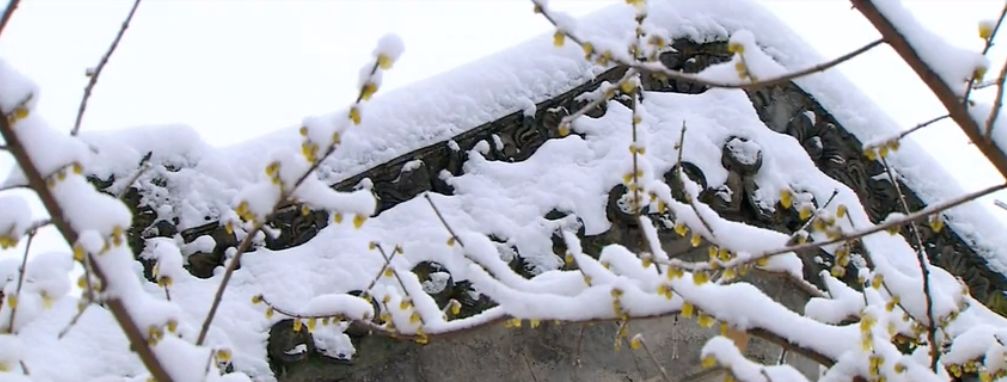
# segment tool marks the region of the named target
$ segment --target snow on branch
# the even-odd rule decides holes
[[[612,62],[627,66],[641,72],[658,74],[668,78],[689,83],[716,88],[753,89],[786,83],[812,74],[825,71],[868,51],[880,45],[884,40],[876,40],[848,53],[826,62],[793,72],[777,74],[765,79],[757,80],[752,76],[744,62],[740,63],[738,71],[746,73],[742,78],[750,81],[725,81],[718,77],[707,77],[701,74],[693,74],[671,70],[655,59],[647,61],[642,61],[625,57],[613,50],[604,50],[599,53],[595,43],[586,40],[575,34],[570,21],[563,15],[552,11],[540,0],[532,0],[535,6],[536,13],[540,13],[552,24],[557,28],[554,40],[557,46],[561,46],[565,38],[569,38],[582,48],[585,54],[585,59],[606,67]],[[659,38],[647,41],[658,44],[666,40]],[[744,51],[739,49],[740,60],[745,61]]]
[[[25,138],[40,138],[34,130],[44,130],[49,128],[29,114],[29,108],[22,106],[13,111],[0,110],[5,117],[0,119],[0,131],[19,167],[51,217],[51,221],[67,242],[74,245],[82,239],[79,228],[106,230],[110,234],[113,227],[88,226],[80,214],[67,214],[67,203],[86,203],[98,196],[95,190],[76,171],[65,179],[71,189],[45,179],[36,166],[36,159],[45,153],[26,151],[27,146],[34,147],[39,142],[24,142]],[[117,272],[129,272],[127,267],[121,267],[123,261],[132,261],[132,255],[118,249],[114,254],[107,254],[102,261],[93,261],[95,274],[104,286],[114,293],[105,298],[105,304],[119,323],[134,349],[154,378],[163,381],[174,380],[149,344],[136,319],[130,312],[141,308],[127,306],[131,301],[126,301],[133,291],[128,282],[120,284],[119,280],[126,280]],[[11,105],[10,98],[25,99],[24,94],[2,94],[0,98],[0,104]],[[19,76],[4,65],[2,77],[9,78]],[[114,216],[122,216],[111,211],[107,211]],[[106,266],[119,267],[107,270]],[[99,235],[98,242],[105,242]],[[115,290],[116,286],[126,290]],[[119,228],[120,243],[122,232]],[[98,235],[94,230],[88,232]],[[80,219],[71,222],[71,218]]]
[[[960,97],[964,95],[969,87],[957,88],[958,78],[962,84],[968,80],[978,66],[977,60],[971,60],[972,66],[962,74],[961,65],[950,67],[943,65],[948,61],[937,57],[952,57],[957,60],[964,56],[972,56],[972,53],[954,54],[959,50],[952,48],[928,46],[942,40],[928,32],[899,4],[891,1],[851,0],[853,4],[881,34],[883,38],[916,73],[930,89],[947,110],[950,116],[962,130],[974,145],[979,149],[1001,174],[1007,177],[1007,155],[996,138],[988,139],[983,135],[984,131]],[[877,7],[883,3],[884,8]]]
[[[266,179],[243,189],[237,197],[235,215],[249,227],[233,256],[229,260],[208,312],[203,321],[196,344],[201,345],[204,341],[233,274],[239,265],[242,255],[248,251],[259,233],[278,210],[290,203],[303,202],[301,209],[304,214],[310,213],[310,206],[320,207],[332,212],[336,223],[342,223],[342,212],[352,212],[354,216],[353,225],[358,228],[362,226],[366,218],[375,212],[376,202],[368,189],[347,193],[337,192],[313,176],[315,170],[342,144],[342,135],[349,126],[361,124],[364,103],[376,93],[381,82],[382,71],[390,68],[403,51],[402,41],[396,36],[388,35],[380,40],[372,61],[361,69],[358,95],[344,118],[333,121],[319,118],[307,119],[299,131],[304,139],[301,148],[302,161],[288,151],[273,152],[273,159],[265,168]],[[237,221],[232,220],[225,223],[228,231],[233,231]]]

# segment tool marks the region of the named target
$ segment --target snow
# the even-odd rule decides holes
[[[808,381],[802,374],[788,365],[766,366],[745,359],[743,355],[728,338],[717,336],[708,341],[701,351],[702,358],[710,357],[725,368],[739,380],[744,381]]]
[[[967,82],[972,78],[973,74],[978,72],[985,73],[989,67],[989,63],[984,56],[977,52],[960,48],[950,44],[917,21],[902,4],[900,0],[877,0],[872,2],[877,8],[898,30],[901,35],[907,40],[923,61],[927,63],[941,79],[945,83],[959,95],[964,95]],[[983,76],[979,76],[980,82]]]
[[[751,141],[747,141],[739,139],[733,139],[727,142],[727,148],[740,163],[747,165],[754,165],[758,161],[762,148],[756,143]]]
[[[31,224],[31,211],[27,203],[22,197],[11,195],[2,195],[0,198],[0,224],[0,236],[6,237],[13,241],[23,236]],[[7,247],[9,244],[5,242],[3,247]]]
[[[378,45],[374,52],[374,57],[386,56],[393,62],[397,60],[401,56],[405,49],[405,45],[400,37],[393,34],[383,36],[378,42]]]
[[[581,117],[571,127],[579,134],[547,141],[527,160],[514,163],[486,159],[492,142],[481,142],[469,152],[461,175],[437,174],[455,190],[452,195],[428,194],[458,236],[455,241],[423,196],[407,200],[373,217],[377,205],[368,180],[356,192],[335,192],[328,185],[422,147],[446,140],[453,151],[462,150],[452,138],[471,128],[512,113],[532,114],[536,103],[577,86],[601,70],[583,60],[583,52],[569,41],[559,49],[547,35],[486,59],[352,107],[363,115],[359,127],[350,128],[349,109],[305,118],[302,125],[221,150],[211,150],[188,128],[147,128],[121,133],[85,134],[80,141],[57,134],[31,112],[16,126],[41,169],[54,171],[76,161],[51,188],[80,236],[79,244],[107,274],[105,297],[122,299],[141,328],[178,329],[157,342],[155,350],[182,380],[199,380],[211,349],[230,349],[236,369],[258,380],[272,380],[264,349],[269,327],[289,312],[300,319],[337,316],[362,321],[387,313],[400,334],[440,334],[505,318],[584,320],[683,313],[688,310],[739,329],[760,328],[837,360],[824,379],[865,373],[874,354],[884,356],[883,373],[893,379],[895,362],[903,362],[914,380],[930,380],[925,358],[905,356],[890,343],[889,323],[898,334],[913,332],[901,316],[925,317],[920,270],[907,239],[882,233],[863,237],[864,255],[875,268],[862,271],[866,280],[877,276],[883,285],[860,292],[825,274],[828,296],[809,300],[804,315],[789,310],[750,284],[702,280],[710,274],[673,268],[678,263],[662,250],[650,217],[640,216],[654,263],[647,263],[623,245],[606,246],[597,260],[585,254],[575,234],[581,223],[587,235],[603,233],[612,226],[606,214],[607,193],[634,169],[627,147],[641,147],[639,187],[671,211],[674,221],[700,239],[713,242],[731,258],[718,264],[730,268],[788,244],[789,235],[723,219],[706,205],[676,202],[662,176],[677,163],[680,132],[687,126],[681,157],[702,170],[710,187],[724,186],[729,173],[720,162],[724,146],[745,164],[762,160],[754,196],[759,205],[776,206],[786,189],[794,208],[813,210],[835,192],[835,203],[819,212],[826,219],[839,205],[848,206],[849,220],[838,219],[834,228],[846,233],[872,224],[854,191],[821,173],[794,138],[767,130],[742,91],[714,89],[698,94],[646,93],[635,111],[613,101],[602,118]],[[115,193],[136,186],[160,220],[178,219],[179,229],[194,227],[216,219],[235,223],[241,217],[262,221],[285,195],[316,209],[368,218],[367,224],[330,224],[306,244],[283,250],[256,249],[243,256],[203,348],[191,345],[222,275],[199,280],[182,269],[186,255],[211,250],[216,243],[207,236],[185,245],[178,237],[147,240],[142,256],[156,261],[158,277],[170,277],[171,302],[157,285],[146,281],[121,237],[132,216],[114,197],[95,192],[83,175],[116,178]],[[8,336],[0,336],[0,361],[20,359],[31,365],[44,364],[53,349],[66,359],[81,359],[66,370],[42,370],[39,377],[61,380],[145,375],[107,311],[91,306],[61,343],[48,336],[67,324],[77,304],[60,277],[69,273],[70,253],[37,254],[30,264],[26,297],[18,335],[39,347],[23,348]],[[741,0],[652,4],[646,25],[700,41],[729,38],[737,53],[732,61],[706,69],[699,76],[731,83],[771,77],[818,62],[819,58],[760,8]],[[950,363],[1004,351],[991,346],[1005,322],[969,298],[953,275],[932,266],[931,277],[935,315],[959,317],[946,331],[956,339],[946,354]],[[797,81],[862,142],[899,130],[837,74],[826,71]],[[621,5],[579,21],[556,14],[561,29],[621,55],[636,10]],[[891,159],[901,177],[929,203],[957,194],[919,147],[907,142]],[[1005,270],[1001,230],[979,207],[964,206],[948,212],[950,226],[981,247],[997,270]],[[742,379],[802,380],[790,366],[763,367],[745,359],[728,339],[715,336],[702,351]],[[500,305],[465,319],[448,319],[429,293],[443,289],[449,275],[455,283],[465,280]],[[380,40],[372,62],[364,67],[360,85],[380,85],[382,71],[404,51],[397,36]],[[327,356],[346,359],[355,355],[343,323],[317,328],[316,345]],[[0,107],[12,105],[37,91],[0,63]],[[31,219],[19,199],[3,198],[0,225],[20,234]],[[803,280],[803,263],[794,253],[770,257],[760,268]],[[321,149],[333,144],[338,149],[300,187],[292,188]],[[445,268],[424,282],[409,270],[427,260]],[[536,276],[527,279],[511,269],[514,247]],[[391,307],[377,312],[367,300],[346,293],[360,290]],[[564,238],[569,254],[552,253],[555,234]],[[3,262],[5,294],[10,288],[11,263]],[[942,75],[959,82],[962,68],[948,68]],[[557,221],[543,218],[552,209],[570,213]],[[635,115],[642,118],[635,141],[629,122]],[[568,254],[579,270],[560,270]],[[686,181],[687,193],[696,199],[699,185]],[[43,309],[42,292],[54,299],[52,309]],[[402,248],[386,260],[379,249]],[[852,317],[874,325],[841,324]],[[15,171],[5,184],[24,182]],[[417,170],[422,162],[412,161],[402,171]],[[259,295],[273,308],[251,303]],[[242,380],[246,376],[230,374],[220,380]],[[823,241],[827,234],[815,231],[810,238]],[[146,171],[139,163],[152,152]],[[382,273],[388,260],[393,277]],[[131,186],[122,181],[140,173]]]

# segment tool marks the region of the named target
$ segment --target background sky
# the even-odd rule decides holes
[[[290,0],[145,0],[96,88],[83,123],[83,130],[112,130],[144,125],[183,124],[196,128],[208,143],[223,147],[278,129],[297,125],[303,117],[343,108],[355,98],[358,69],[368,60],[377,40],[386,33],[397,33],[405,42],[406,52],[384,79],[382,92],[419,81],[553,30],[541,16],[533,14],[528,0]],[[70,131],[86,81],[85,70],[98,62],[132,5],[132,0],[23,0],[0,40],[0,56],[38,83],[41,89],[38,111],[54,126]],[[947,112],[889,47],[883,46],[837,67],[904,129]],[[877,32],[845,0],[759,0],[826,58],[836,57],[878,38]],[[956,45],[980,51],[983,42],[977,37],[977,21],[997,18],[1004,0],[902,0],[925,24]],[[952,122],[942,122],[911,136],[933,152],[966,190],[973,190],[1004,181]],[[580,16],[623,0],[551,0],[551,8]],[[63,243],[50,231],[38,240],[39,248],[60,248]],[[993,48],[991,76],[995,75],[1007,50]],[[12,159],[0,152],[0,176],[5,176]],[[992,198],[983,199],[995,215],[1007,222],[1007,212],[992,206]],[[976,98],[992,100],[993,89],[978,93]]]

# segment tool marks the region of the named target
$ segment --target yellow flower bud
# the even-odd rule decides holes
[[[378,88],[376,84],[372,82],[368,82],[363,85],[360,91],[360,98],[363,100],[368,100],[377,92]]]
[[[639,350],[642,346],[642,340],[639,334],[638,334],[631,339],[630,344],[630,348],[633,350]]]
[[[681,223],[677,223],[674,228],[675,233],[679,235],[681,237],[685,236],[688,232],[689,230],[687,226],[685,224]]]
[[[939,233],[943,229],[944,223],[939,215],[933,215],[928,218],[928,223],[930,227],[934,233]]]
[[[707,283],[709,280],[709,275],[704,271],[697,271],[693,273],[693,280],[696,285],[701,285]]]
[[[584,53],[585,59],[589,59],[592,54],[594,54],[594,49],[593,45],[589,42],[585,42],[582,46],[582,48]]]
[[[694,315],[695,309],[695,308],[692,304],[688,302],[684,302],[681,308],[681,313],[682,317],[686,318],[690,318]]]
[[[558,47],[562,47],[564,44],[566,36],[562,31],[556,31],[553,36],[553,42],[554,46]]]
[[[780,202],[784,209],[790,209],[793,204],[793,196],[789,189],[784,189],[780,191]]]
[[[359,125],[361,122],[361,113],[359,108],[355,106],[350,109],[348,117],[352,121],[354,125]]]
[[[701,362],[701,366],[705,369],[708,369],[716,366],[717,365],[717,361],[715,357],[711,355],[706,355],[708,356],[703,357]]]
[[[979,37],[984,40],[988,40],[992,37],[993,29],[993,24],[984,21],[979,23],[978,27],[978,31]]]
[[[393,60],[387,55],[383,54],[379,54],[377,60],[377,65],[383,70],[387,70],[391,68],[393,64]]]

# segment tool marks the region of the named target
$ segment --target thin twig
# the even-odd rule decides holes
[[[642,209],[641,200],[641,192],[639,180],[639,152],[642,148],[638,147],[638,118],[640,118],[637,110],[638,104],[638,92],[643,91],[634,86],[634,92],[630,94],[631,114],[631,128],[632,144],[631,148],[632,160],[632,182],[631,189],[633,201],[633,212],[636,217],[639,217]]]
[[[88,302],[87,304],[83,305],[72,318],[68,324],[57,334],[57,339],[62,339],[76,324],[82,316],[86,310],[91,306]]]
[[[367,287],[363,290],[362,295],[367,296],[371,296],[370,290],[375,286],[377,282],[388,268],[391,266],[391,260],[399,250],[396,248],[390,256],[385,256],[382,250],[382,254],[384,261],[383,265],[379,271],[371,281]],[[374,243],[375,247],[377,247],[378,243]]]
[[[830,196],[827,200],[821,207],[817,208],[805,223],[797,230],[791,235],[790,239],[793,240],[797,237],[800,232],[806,230],[812,223],[831,203],[838,194],[838,189],[834,189],[833,193]]]
[[[938,346],[936,340],[936,322],[933,312],[933,301],[929,277],[929,265],[926,258],[925,247],[919,232],[919,229],[915,221],[910,221],[909,226],[917,244],[917,248],[915,252],[918,264],[921,270],[923,281],[922,286],[925,299],[925,306],[927,318],[928,341],[930,342],[931,368],[936,372],[938,367],[939,355]],[[882,156],[881,161],[890,180],[894,186],[904,213],[908,215],[911,211],[906,200],[905,194],[902,192],[901,187],[886,159]]]
[[[204,341],[216,312],[234,270],[240,262],[241,257],[251,246],[255,236],[262,227],[264,223],[263,221],[256,221],[251,229],[240,243],[234,255],[228,263],[219,285],[215,294],[209,310],[202,324],[199,336],[197,338],[196,345],[201,346]]]
[[[684,376],[681,380],[683,382],[709,381],[716,373],[721,372],[729,373],[729,370],[721,366],[715,366],[717,367],[708,368],[701,370],[689,375]]]
[[[677,166],[677,176],[682,186],[683,193],[692,210],[706,230],[709,232],[712,237],[715,237],[714,231],[712,227],[700,213],[695,198],[688,191],[685,186],[687,180],[690,181],[684,174],[683,158],[685,134],[687,129],[687,125],[685,120],[683,120],[678,144],[676,145],[677,153],[676,168]]]
[[[461,246],[464,247],[465,245],[448,223],[429,195],[429,193],[424,193],[424,196],[435,213],[438,218],[454,240]]]
[[[207,314],[202,324],[196,344],[202,345],[221,302],[232,274],[240,263],[241,256],[250,249],[254,237],[262,230],[266,222],[270,220],[282,206],[286,204],[299,187],[339,146],[339,142],[335,140],[329,143],[324,154],[313,161],[310,166],[295,182],[292,188],[283,190],[280,196],[269,213],[260,220],[255,221],[252,228],[239,245],[236,252],[226,268]],[[352,107],[358,107],[365,97],[365,90],[362,86]],[[376,59],[369,72],[369,76],[374,76],[380,67]]]
[[[1007,203],[1004,202],[998,199],[996,200],[994,200],[994,204],[999,207],[1003,209],[1007,210]]]
[[[868,51],[881,44],[883,40],[879,39],[837,58],[801,70],[759,81],[735,83],[715,81],[702,78],[698,75],[673,70],[668,68],[659,62],[629,62],[614,56],[608,58],[619,64],[648,73],[657,73],[672,79],[709,87],[739,89],[755,89],[785,83],[812,74],[825,71]],[[583,48],[590,43],[574,35],[564,28],[560,27],[554,15],[538,0],[532,0],[536,7],[547,20],[574,42]],[[599,53],[586,49],[590,53],[586,55],[589,60],[594,59]],[[592,47],[596,45],[592,44],[587,46]]]
[[[10,0],[7,7],[4,11],[3,15],[0,18],[0,34],[4,30],[12,16],[14,11],[18,6],[21,0]]]
[[[1002,107],[1004,94],[1004,88],[1005,78],[1007,78],[1007,61],[1005,61],[998,78],[996,82],[997,84],[997,95],[994,102],[993,107],[985,123],[985,130],[984,134],[986,139],[990,141],[994,125]]]
[[[151,167],[149,163],[149,156],[145,156],[141,162],[139,167],[135,173],[128,180],[120,191],[116,196],[116,198],[122,200],[130,188],[130,186],[134,183]]]
[[[631,99],[631,106],[632,144],[631,148],[632,158],[632,184],[631,190],[633,194],[633,213],[636,218],[641,224],[640,234],[643,242],[647,247],[650,252],[650,257],[654,257],[656,251],[659,247],[659,243],[653,243],[642,225],[644,222],[641,215],[642,211],[642,202],[641,197],[642,189],[639,180],[640,173],[639,166],[639,156],[643,154],[643,148],[638,146],[638,125],[640,116],[638,112],[638,105],[643,90],[640,86],[635,86]],[[662,274],[660,266],[655,265],[654,267],[658,275]],[[638,23],[642,21],[642,18],[638,18]],[[640,29],[638,25],[638,35]]]
[[[900,140],[909,135],[923,128],[950,117],[949,113],[941,116],[933,118],[924,122],[920,123],[909,129],[901,132],[895,136],[891,138],[883,139],[878,141],[879,143],[872,144],[865,147],[865,150],[873,149],[884,145],[892,141],[896,141]]]
[[[562,118],[559,124],[560,127],[565,127],[570,125],[572,121],[584,115],[596,107],[609,100],[616,95],[615,90],[621,87],[625,83],[634,78],[639,72],[638,70],[631,68],[614,84],[605,89],[593,100],[573,113]]]
[[[533,382],[538,382],[538,379],[532,368],[529,360],[525,352],[526,351],[520,351],[521,355],[524,361],[526,367],[531,378]]]
[[[93,283],[92,276],[93,270],[92,272],[93,267],[90,256],[86,253],[82,260],[82,267],[84,271],[85,289],[86,293],[85,296],[88,303],[96,302],[97,296]]]
[[[1007,188],[1007,184],[999,184],[937,204],[933,204],[923,209],[896,219],[889,220],[882,224],[874,225],[866,229],[821,242],[813,242],[788,246],[743,258],[735,258],[726,262],[716,261],[717,267],[722,268],[733,267],[781,254],[819,248],[825,246],[838,243],[853,241],[869,235],[884,231],[892,227],[899,226],[912,221],[917,221],[992,193]],[[698,270],[709,270],[713,268],[710,262],[691,263],[673,259],[664,264],[674,266],[693,271]]]
[[[761,368],[760,369],[760,374],[764,376],[767,382],[774,382],[774,381],[768,373],[764,366]]]
[[[666,382],[670,382],[671,380],[666,370],[649,347],[641,334],[636,334],[636,340],[638,340],[642,347],[648,355],[651,360],[657,368],[662,376],[662,379]]]
[[[36,232],[33,230],[28,232],[28,238],[25,247],[22,260],[19,269],[18,279],[14,295],[7,298],[10,302],[12,297],[14,302],[11,306],[9,323],[8,324],[7,333],[14,333],[15,320],[17,308],[21,305],[20,299],[20,295],[25,277],[27,272],[26,265],[32,242],[35,236]]]
[[[84,113],[89,99],[101,73],[104,68],[117,47],[137,9],[141,0],[135,0],[135,1],[128,15],[121,25],[119,31],[106,52],[101,58],[97,66],[92,70],[88,70],[89,81],[84,90],[84,94],[81,100],[73,129],[71,131],[71,135],[76,136],[79,131]]]
[[[393,267],[391,267],[392,272],[403,292],[407,298],[415,303],[416,299],[413,298],[402,279],[397,270]],[[381,254],[387,264],[390,265],[391,258],[380,244],[378,244],[377,248]],[[420,315],[418,309],[416,312],[419,318],[419,323],[421,328],[426,325],[425,319]]]
[[[575,343],[574,365],[576,370],[580,368],[582,364],[580,357],[582,353],[582,342],[587,323],[580,324],[580,330],[579,330],[577,339]]]
[[[999,30],[999,29],[1007,15],[1007,4],[1005,4],[1001,11],[996,23],[989,36],[984,40],[984,47],[982,51],[982,55],[985,56],[993,45],[993,41]],[[967,109],[969,107],[969,103],[971,92],[976,81],[979,80],[978,76],[974,75],[970,79],[967,86],[961,103],[963,108]]]
[[[997,80],[992,80],[988,81],[985,81],[981,83],[979,83],[973,86],[974,91],[975,90],[979,90],[996,85],[997,84]]]

